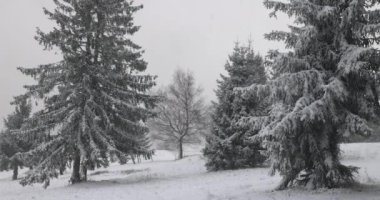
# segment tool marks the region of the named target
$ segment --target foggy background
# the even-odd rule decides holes
[[[144,59],[149,63],[147,73],[158,76],[157,85],[165,85],[170,82],[172,74],[176,68],[189,69],[194,72],[196,80],[204,89],[205,100],[213,100],[216,81],[219,77],[220,73],[224,73],[224,65],[236,42],[247,43],[248,39],[252,38],[255,51],[264,56],[269,49],[284,49],[281,43],[265,41],[263,35],[273,30],[285,30],[290,22],[285,15],[279,15],[277,20],[268,16],[269,11],[265,9],[261,0],[135,0],[135,4],[143,3],[145,7],[136,14],[135,23],[141,27],[134,37],[134,41],[145,49]],[[21,74],[16,68],[20,66],[27,67],[32,67],[61,60],[58,52],[46,52],[34,39],[37,26],[48,32],[54,24],[43,14],[42,7],[54,8],[53,2],[49,0],[0,0],[0,128],[2,128],[3,118],[15,109],[9,104],[15,96],[21,94],[25,91],[22,86],[29,83],[34,83],[31,79]]]

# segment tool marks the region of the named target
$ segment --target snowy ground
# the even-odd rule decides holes
[[[315,200],[319,199],[350,200],[358,199],[365,200],[380,200],[380,143],[372,144],[356,144],[342,145],[344,163],[361,167],[357,180],[362,184],[350,189],[342,189],[309,191],[301,189],[295,189],[279,192],[271,191],[281,179],[277,176],[271,177],[267,175],[269,170],[264,168],[217,172],[206,172],[204,165],[204,159],[195,151],[188,153],[193,155],[179,161],[173,161],[174,154],[167,151],[157,151],[154,161],[147,161],[137,165],[130,164],[122,166],[115,165],[106,169],[100,169],[89,173],[89,182],[75,185],[68,185],[69,172],[57,180],[52,181],[51,186],[45,190],[39,184],[32,187],[23,187],[16,182],[10,180],[11,172],[0,173],[0,200],[27,200],[31,199],[40,200],[69,200],[73,199],[94,200],[117,200],[121,199],[136,200],[158,200],[162,199],[173,200],[199,200],[208,199],[212,200],[225,199],[237,200],[253,199],[257,200],[290,199],[302,199]]]

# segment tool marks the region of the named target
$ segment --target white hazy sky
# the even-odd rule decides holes
[[[169,83],[174,70],[179,67],[193,71],[198,82],[204,89],[204,97],[209,100],[214,99],[214,90],[220,73],[224,73],[224,65],[233,48],[236,41],[245,42],[252,37],[254,48],[263,56],[270,49],[283,48],[282,43],[264,41],[263,34],[275,30],[285,30],[290,22],[285,15],[279,15],[278,19],[270,19],[268,15],[269,11],[265,9],[261,0],[138,0],[134,2],[144,4],[144,9],[140,10],[136,16],[135,20],[137,24],[142,26],[141,30],[134,36],[134,40],[145,49],[144,59],[149,63],[147,72],[158,76],[158,85],[165,85]],[[54,24],[48,20],[42,11],[43,7],[52,8],[53,4],[51,0],[0,0],[0,128],[2,124],[2,119],[14,110],[9,104],[13,97],[24,92],[23,85],[32,81],[15,69],[19,66],[28,67],[35,67],[40,64],[54,62],[60,59],[59,53],[43,51],[43,49],[34,39],[36,26],[47,32]]]

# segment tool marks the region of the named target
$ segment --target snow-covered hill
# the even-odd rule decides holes
[[[371,144],[348,144],[342,145],[344,163],[361,167],[357,179],[362,184],[350,189],[341,189],[310,191],[295,189],[279,192],[273,192],[272,190],[280,180],[279,176],[269,177],[267,168],[262,168],[217,172],[207,172],[204,166],[204,160],[200,154],[196,154],[179,161],[174,161],[174,154],[167,151],[157,151],[153,161],[145,161],[137,165],[130,164],[122,166],[114,165],[106,169],[99,169],[89,173],[90,182],[76,185],[68,185],[70,171],[57,180],[53,180],[50,187],[45,190],[39,185],[28,187],[23,187],[16,182],[10,180],[11,172],[0,173],[0,200],[26,200],[30,199],[43,200],[70,200],[74,199],[95,200],[114,200],[118,199],[139,200],[158,200],[162,199],[175,200],[197,200],[208,199],[212,200],[223,199],[303,199],[314,200],[321,199],[347,200],[359,199],[363,200],[367,199],[380,200],[380,142]]]

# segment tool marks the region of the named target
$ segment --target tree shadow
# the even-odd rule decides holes
[[[355,184],[351,187],[346,189],[352,189],[353,191],[360,192],[376,192],[379,196],[380,198],[380,183],[372,184],[368,184],[359,183]]]
[[[265,193],[270,196],[271,196],[275,199],[284,197],[288,197],[285,199],[303,199],[308,196],[311,199],[363,199],[361,198],[368,199],[378,199],[380,196],[380,184],[369,184],[355,183],[350,186],[339,188],[331,188],[333,189],[324,188],[313,190],[307,189],[303,187],[292,187],[285,190],[278,191],[272,190]]]
[[[104,175],[108,174],[111,175],[120,174],[121,178],[113,178],[107,179],[106,176],[104,180],[90,180],[72,185],[72,184],[65,186],[71,188],[69,187],[76,188],[74,187],[84,188],[103,187],[119,185],[128,184],[133,184],[141,182],[148,181],[154,178],[145,175],[133,177],[128,176],[131,175],[141,173],[145,171],[149,171],[148,167],[147,169],[133,169],[114,171],[103,170],[101,171],[97,171],[89,174],[89,177],[93,177],[95,178],[100,175]]]

